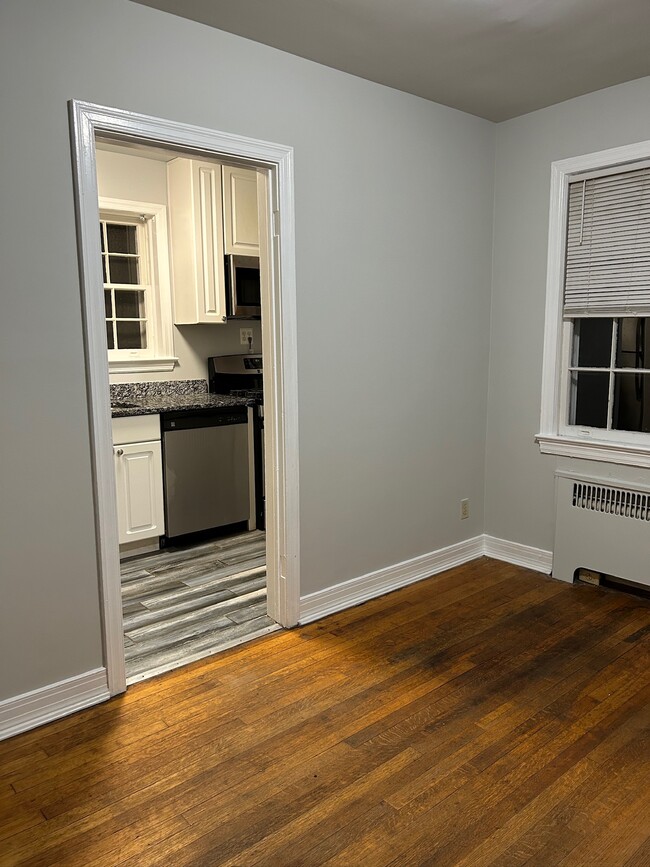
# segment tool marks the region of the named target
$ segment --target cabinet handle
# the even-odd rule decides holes
[[[122,448],[118,448],[116,451],[116,455],[118,456],[122,456],[124,453],[123,449]]]

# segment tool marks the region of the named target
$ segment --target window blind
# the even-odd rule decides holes
[[[650,316],[650,167],[573,182],[569,186],[569,196],[564,300],[564,317],[587,316]]]

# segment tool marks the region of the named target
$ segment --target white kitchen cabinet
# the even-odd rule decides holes
[[[167,164],[168,193],[175,324],[222,323],[226,322],[226,307],[224,273],[223,215],[221,166],[216,163],[178,157]]]
[[[230,166],[222,166],[223,186],[223,205],[224,211],[225,253],[252,256],[259,256],[258,205],[257,192],[257,171]]]
[[[113,419],[113,447],[117,494],[119,541],[120,545],[143,540],[153,540],[164,533],[164,519],[162,461],[159,416],[148,416]]]

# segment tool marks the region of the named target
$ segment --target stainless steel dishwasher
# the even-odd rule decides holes
[[[162,414],[162,427],[166,534],[168,538],[250,521],[254,510],[251,503],[251,456],[247,406]]]

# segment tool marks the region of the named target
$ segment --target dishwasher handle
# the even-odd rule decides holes
[[[161,418],[162,431],[167,433],[179,430],[183,430],[242,424],[247,424],[248,418],[246,406],[217,410],[213,410],[203,413],[183,413],[183,412],[163,414]]]

